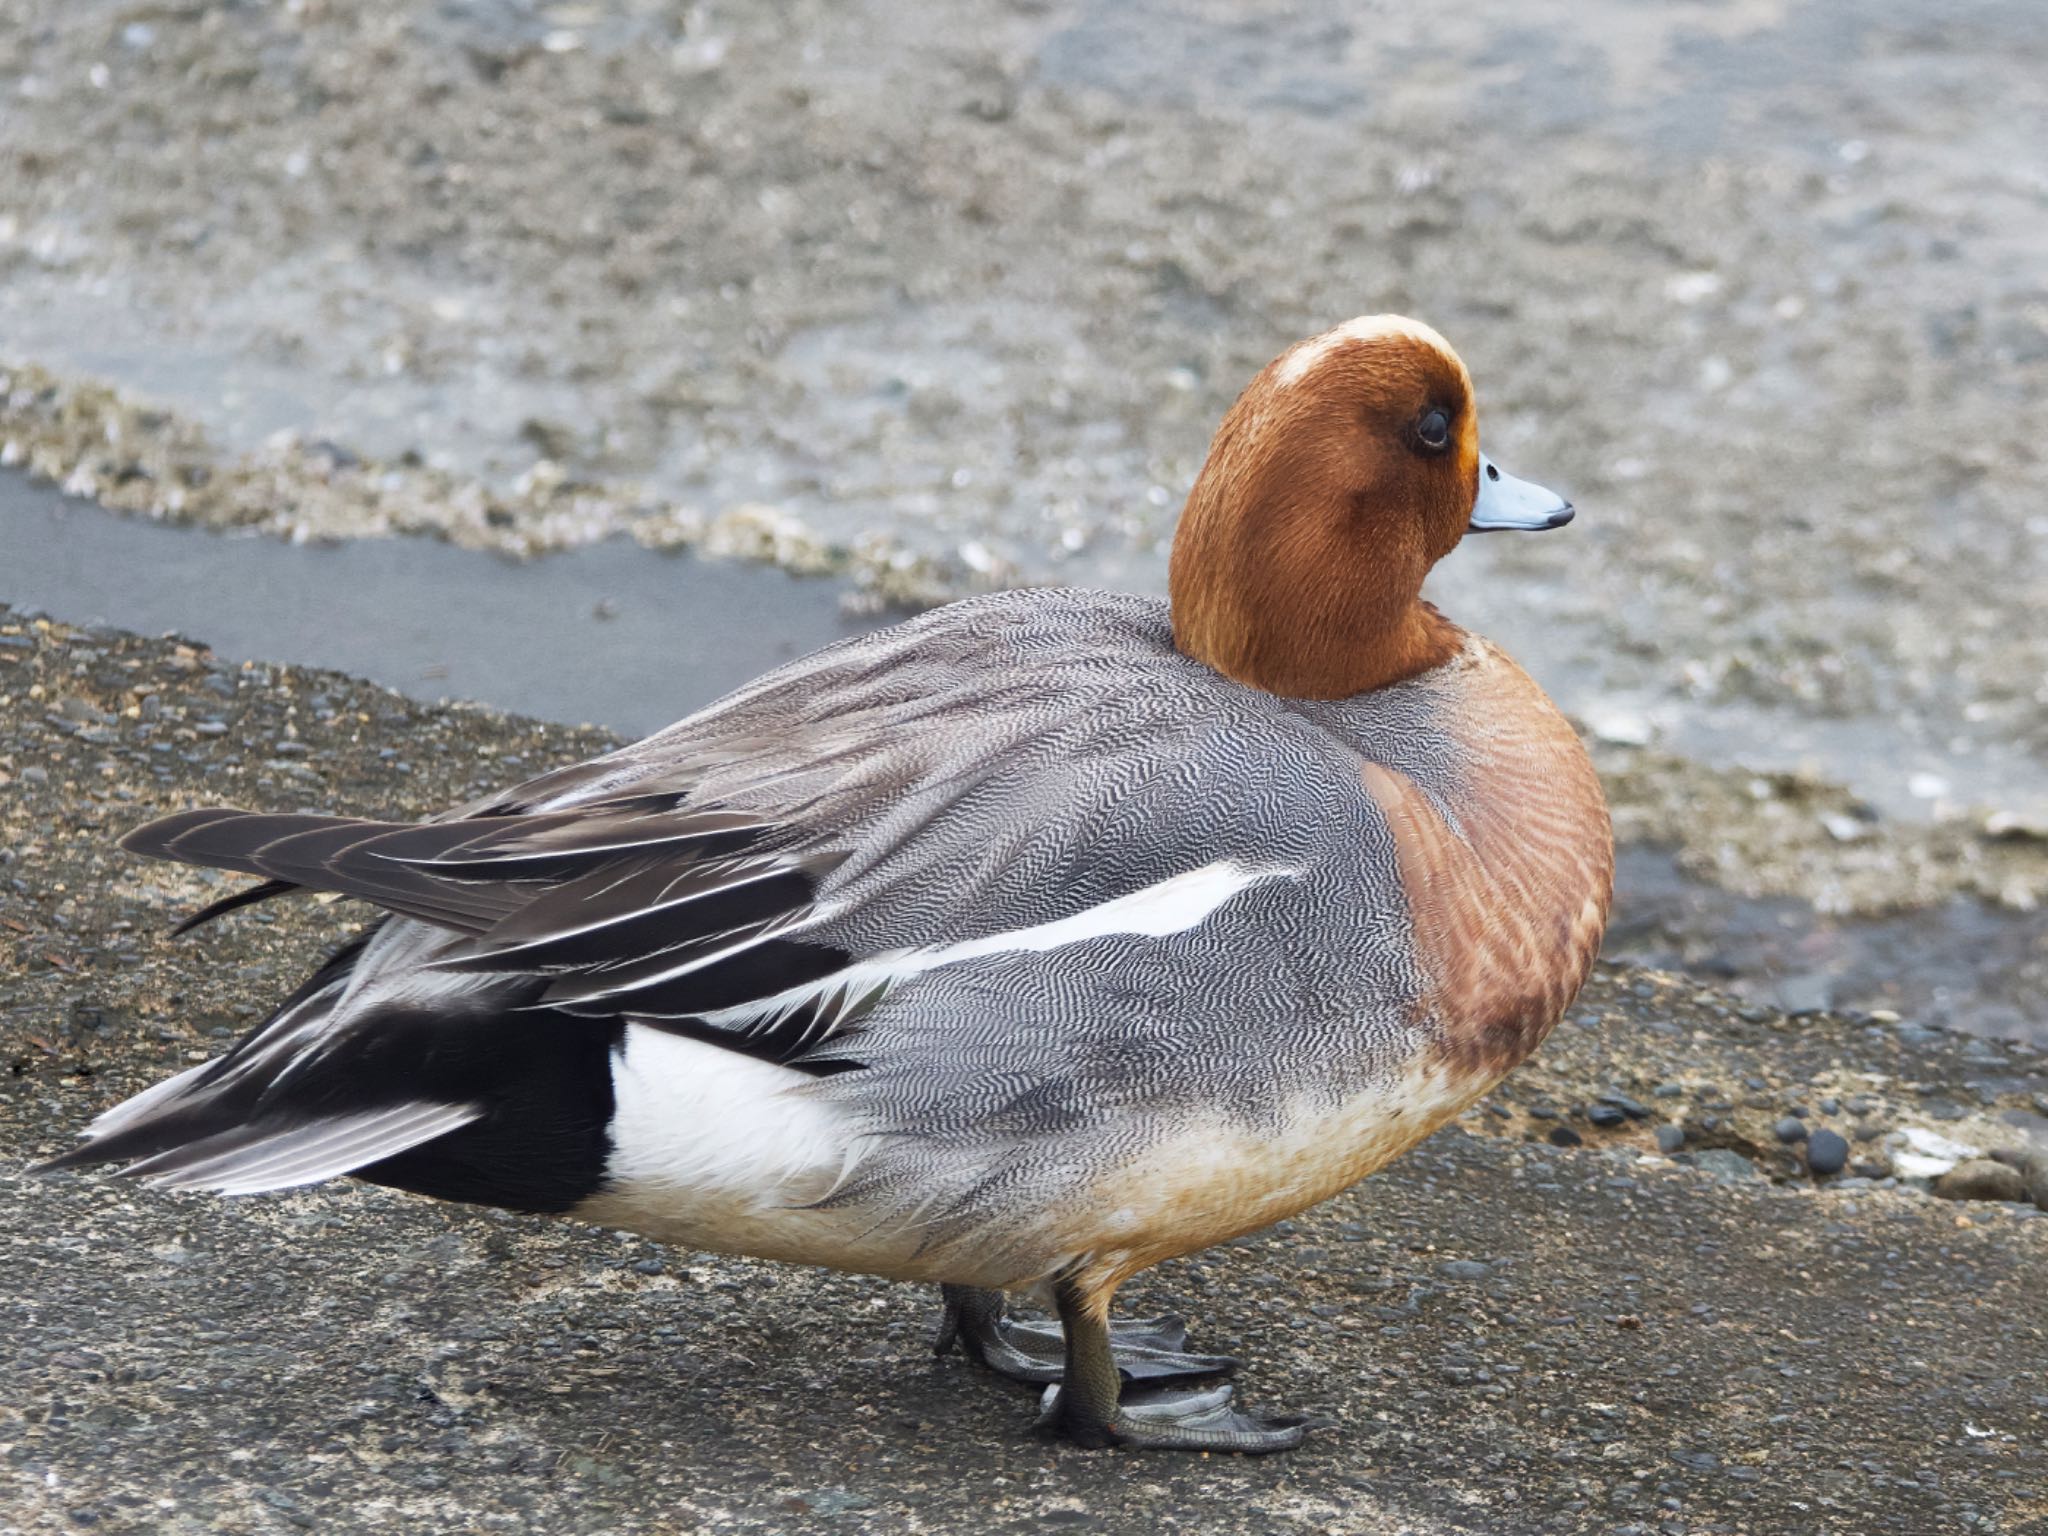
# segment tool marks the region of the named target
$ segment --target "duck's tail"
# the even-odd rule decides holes
[[[163,1188],[245,1194],[288,1189],[344,1175],[441,1198],[532,1211],[565,1212],[597,1191],[604,1178],[613,1100],[611,1057],[618,1030],[532,1004],[530,997],[463,978],[470,995],[364,1003],[347,991],[356,962],[379,931],[374,929],[334,957],[266,1022],[227,1053],[146,1090],[104,1112],[86,1128],[82,1144],[38,1167],[37,1173],[119,1162],[121,1174]]]
[[[86,1127],[82,1144],[37,1168],[38,1173],[122,1161],[123,1173],[166,1188],[245,1193],[286,1188],[339,1175],[386,1156],[395,1155],[475,1121],[482,1112],[477,1105],[414,1099],[348,1102],[306,1049],[328,1025],[370,934],[366,933],[334,956],[267,1021],[226,1055],[186,1070],[108,1109]]]

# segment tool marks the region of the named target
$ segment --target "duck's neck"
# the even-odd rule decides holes
[[[1203,560],[1177,540],[1170,569],[1171,609],[1176,648],[1233,680],[1281,696],[1328,700],[1348,697],[1395,684],[1444,663],[1459,651],[1464,633],[1429,604],[1412,595],[1399,602],[1371,603],[1334,568],[1292,588],[1276,583],[1234,582],[1217,574],[1230,568]]]
[[[1462,631],[1428,604],[1417,601],[1394,626],[1357,643],[1331,643],[1350,639],[1340,628],[1316,623],[1299,614],[1263,621],[1237,616],[1227,622],[1183,621],[1175,604],[1176,648],[1235,681],[1279,696],[1325,700],[1341,699],[1396,684],[1448,661],[1461,647]]]

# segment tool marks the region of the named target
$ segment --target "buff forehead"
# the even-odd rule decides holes
[[[1275,370],[1274,383],[1283,389],[1298,384],[1329,356],[1352,343],[1396,338],[1436,352],[1470,384],[1463,362],[1449,344],[1431,325],[1392,313],[1357,317],[1297,344],[1281,357]]]

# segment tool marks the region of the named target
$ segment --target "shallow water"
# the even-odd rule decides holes
[[[1823,914],[1802,900],[1742,898],[1682,872],[1669,850],[1638,844],[1619,849],[1614,915],[1603,951],[1609,957],[1683,972],[1756,1003],[1790,1012],[1891,1010],[1906,1019],[1994,1036],[2048,1040],[2048,1021],[2040,1001],[2048,992],[2048,912],[2015,912],[1961,896],[1919,911],[1882,918],[1847,919]]]

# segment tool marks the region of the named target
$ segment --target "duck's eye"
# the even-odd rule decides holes
[[[1432,408],[1421,416],[1416,423],[1415,430],[1417,441],[1424,450],[1433,453],[1443,451],[1449,444],[1449,417],[1442,408]]]

